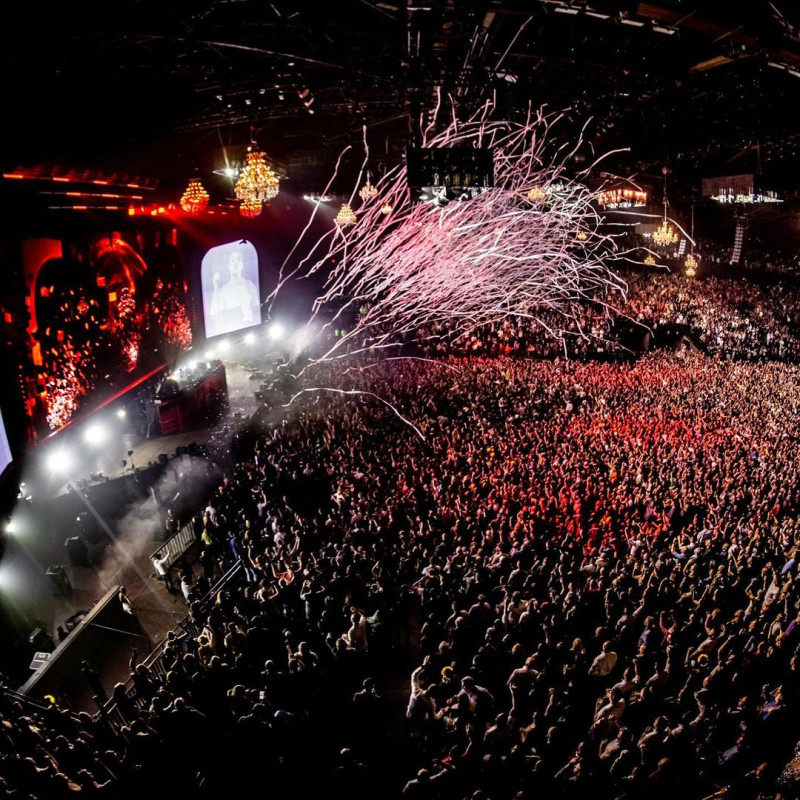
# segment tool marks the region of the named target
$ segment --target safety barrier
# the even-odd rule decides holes
[[[218,593],[234,582],[242,577],[244,573],[241,562],[239,560],[223,574],[200,601],[200,607],[203,611],[216,600]],[[166,680],[167,668],[164,658],[164,642],[162,641],[141,663],[146,666],[152,678],[158,681]],[[187,637],[196,638],[201,632],[191,615],[187,615],[173,630],[176,639],[180,641]],[[129,723],[113,699],[104,705],[99,713],[112,724],[117,727],[121,727]],[[135,708],[140,709],[147,703],[146,699],[138,696],[132,678],[129,677],[125,684],[125,695]]]

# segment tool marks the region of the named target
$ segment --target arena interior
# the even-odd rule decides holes
[[[0,791],[14,799],[253,796],[281,800],[327,796],[369,800],[675,800],[789,800],[800,797],[800,11],[788,0],[526,0],[344,0],[333,6],[283,0],[121,0],[64,7],[20,6],[4,47],[0,323],[4,351],[0,403]]]

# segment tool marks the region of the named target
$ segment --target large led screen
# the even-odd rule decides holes
[[[208,338],[261,324],[258,259],[255,247],[245,239],[211,248],[202,258],[201,277],[205,332]]]
[[[12,456],[1,411],[0,412],[0,475],[4,472],[7,467],[12,463]]]

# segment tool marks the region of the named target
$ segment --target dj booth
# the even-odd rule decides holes
[[[228,390],[224,364],[218,360],[198,362],[192,369],[187,367],[177,370],[162,381],[157,388],[154,402],[161,435],[168,435],[200,427],[215,421],[223,414],[228,405]]]

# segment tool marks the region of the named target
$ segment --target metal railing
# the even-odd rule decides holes
[[[241,561],[237,561],[217,581],[200,601],[200,609],[204,611],[214,602],[219,592],[240,578],[244,573]],[[165,681],[167,673],[167,667],[164,660],[164,640],[156,646],[141,663],[146,666],[151,677],[158,681]],[[103,707],[99,713],[114,726],[121,727],[130,723],[112,698]],[[172,630],[180,641],[185,636],[195,638],[200,635],[201,630],[192,617],[188,615]],[[125,683],[125,696],[138,711],[146,705],[147,699],[139,696],[131,676]]]
[[[11,689],[4,687],[0,687],[0,693],[12,702],[17,702],[34,713],[48,712],[50,708],[48,705],[36,699],[20,693]],[[72,711],[68,712],[74,717],[76,716]]]
[[[172,567],[179,557],[185,553],[195,541],[193,521],[189,521],[175,534],[160,545],[150,556],[151,559],[159,553],[166,553],[168,557],[168,567]]]

